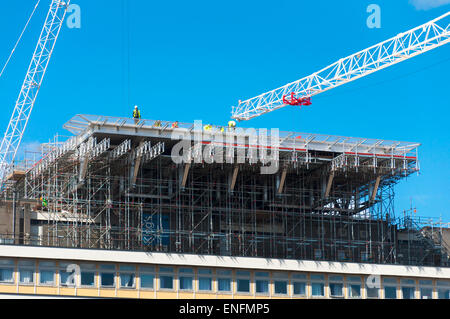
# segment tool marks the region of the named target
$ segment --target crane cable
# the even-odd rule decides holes
[[[0,78],[1,78],[14,53],[16,49],[22,38],[22,37],[26,30],[39,5],[41,1],[42,0],[37,0],[37,2],[23,30],[19,37],[19,38],[15,44],[15,45],[5,64],[2,69],[0,73]]]

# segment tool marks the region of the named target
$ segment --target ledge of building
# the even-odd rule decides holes
[[[313,272],[343,274],[364,275],[377,275],[450,279],[450,268],[440,267],[430,267],[363,263],[339,262],[263,258],[253,257],[238,257],[203,255],[171,253],[128,251],[85,249],[8,245],[0,245],[0,257],[9,258],[29,258],[89,262],[135,263],[140,264],[186,266],[215,267],[247,269],[281,271]]]

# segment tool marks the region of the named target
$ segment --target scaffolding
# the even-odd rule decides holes
[[[40,230],[32,234],[14,234],[14,242],[48,246],[169,252],[229,256],[239,256],[382,263],[437,264],[436,251],[432,257],[415,260],[412,255],[404,256],[399,239],[400,224],[394,213],[394,186],[399,180],[419,171],[417,151],[419,144],[289,132],[279,132],[277,150],[271,150],[269,155],[277,154],[276,164],[279,169],[275,174],[259,174],[267,160],[253,158],[264,145],[253,145],[247,135],[241,143],[238,132],[224,132],[219,126],[204,134],[200,143],[193,138],[189,143],[192,148],[187,157],[189,161],[178,163],[173,162],[172,150],[180,140],[173,140],[172,131],[182,129],[193,136],[199,133],[196,124],[127,119],[98,116],[78,115],[64,126],[76,135],[63,143],[57,142],[44,157],[17,179],[4,196],[25,199],[45,199],[46,203],[30,208],[35,214],[32,227]],[[215,162],[208,159],[222,152],[227,158],[227,162]],[[220,134],[231,136],[233,143],[218,142],[216,138]],[[198,151],[204,156],[200,160],[194,160]],[[445,258],[439,258],[439,265],[444,265]]]

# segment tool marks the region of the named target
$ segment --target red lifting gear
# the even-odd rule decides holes
[[[286,96],[283,96],[283,103],[287,105],[300,106],[305,105],[303,106],[308,106],[312,104],[310,98],[311,97],[302,98],[298,99],[294,97],[295,92],[291,92],[291,98],[290,100],[286,99]]]

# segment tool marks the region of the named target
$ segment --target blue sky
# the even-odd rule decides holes
[[[231,108],[240,99],[246,99],[310,74],[344,57],[430,20],[450,10],[449,0],[393,0],[301,1],[297,0],[257,1],[213,1],[73,0],[81,9],[82,29],[63,28],[27,130],[23,143],[45,142],[57,132],[64,135],[63,124],[75,114],[98,114],[116,116],[129,116],[135,103],[140,105],[144,118],[190,122],[200,119],[215,124],[224,124],[229,120]],[[249,127],[277,127],[281,130],[420,142],[421,173],[401,182],[396,188],[396,214],[409,207],[411,199],[418,215],[443,218],[450,222],[450,175],[449,84],[446,78],[450,71],[450,46],[448,45],[313,98],[313,106],[301,108],[287,107],[241,125]],[[0,80],[1,128],[5,129],[31,57],[50,1],[43,1],[6,72]],[[0,65],[5,61],[34,6],[35,0],[8,1],[0,12]],[[374,3],[381,7],[381,29],[370,29],[366,26],[367,6]]]

